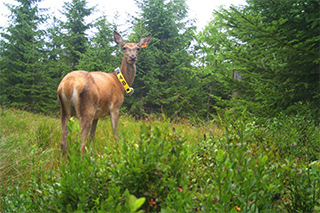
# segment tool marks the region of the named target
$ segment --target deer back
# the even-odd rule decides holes
[[[107,115],[110,113],[110,109],[116,107],[120,108],[123,102],[124,98],[124,90],[122,86],[114,73],[93,72],[79,71],[73,71],[65,76],[61,82],[58,88],[59,99],[63,103],[63,107],[69,116],[75,116],[79,117],[87,115],[94,115],[95,118],[99,118]]]

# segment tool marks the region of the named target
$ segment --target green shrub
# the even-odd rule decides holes
[[[262,123],[248,115],[244,111],[241,116],[234,116],[227,111],[220,120],[220,127],[225,129],[223,137],[209,137],[195,146],[194,161],[191,174],[192,179],[191,186],[198,189],[195,193],[194,205],[196,209],[204,211],[223,212],[239,211],[246,212],[281,212],[285,211],[292,212],[311,212],[315,210],[320,198],[319,191],[319,165],[319,155],[315,155],[317,151],[319,129],[309,121],[301,118],[299,124],[296,117],[287,116],[286,119],[281,120],[274,118]],[[296,140],[304,137],[311,148],[301,146],[288,148],[286,144],[288,140]],[[295,154],[300,154],[302,150],[305,154],[305,158],[300,158]],[[314,166],[309,166],[310,159],[317,160]],[[274,124],[282,124],[277,126]],[[309,158],[306,156],[314,156]]]
[[[164,124],[165,127],[161,129],[157,126],[153,127],[144,125],[141,128],[141,136],[137,141],[127,142],[122,142],[120,153],[122,153],[118,158],[113,167],[114,178],[117,183],[123,189],[127,189],[136,196],[140,197],[145,196],[147,200],[143,208],[148,211],[159,211],[162,205],[165,205],[167,197],[174,191],[179,192],[179,187],[181,191],[185,179],[187,159],[187,151],[183,140],[173,132],[172,134],[168,133],[169,124]]]
[[[288,212],[317,212],[320,210],[319,206],[320,202],[320,160],[313,162],[309,164],[302,164],[301,162],[293,161],[284,166],[283,167],[282,175],[284,176],[284,182],[283,182],[285,189],[283,194],[282,203],[285,207]]]
[[[312,120],[307,119],[303,116],[298,115],[292,116],[282,114],[277,118],[271,118],[266,121],[266,130],[268,134],[268,140],[275,144],[279,153],[285,158],[302,160],[306,162],[311,162],[319,159],[320,147],[320,138],[319,129]]]
[[[62,157],[59,149],[55,167],[46,168],[48,159],[44,158],[53,149],[45,149],[53,143],[46,139],[52,140],[56,133],[50,133],[54,125],[44,123],[36,124],[37,140],[26,140],[32,144],[31,152],[20,167],[4,168],[13,170],[19,168],[19,176],[10,179],[9,173],[1,170],[1,174],[8,175],[0,190],[0,208],[2,212],[142,212],[226,212],[319,212],[320,194],[320,165],[318,151],[319,127],[302,115],[283,115],[263,121],[249,115],[244,111],[240,116],[225,111],[217,120],[219,124],[212,124],[221,131],[206,134],[202,140],[192,134],[174,129],[170,120],[166,119],[130,125],[130,131],[120,131],[121,138],[119,142],[108,141],[108,137],[101,137],[99,143],[94,146],[88,145],[88,151],[81,156],[78,124],[69,121],[68,152],[67,157]],[[17,137],[1,137],[0,148],[12,163],[15,158],[10,155],[16,148],[7,144],[16,144]],[[31,170],[26,173],[23,168]],[[135,121],[130,121],[125,127]],[[22,135],[17,138],[27,138]],[[24,171],[27,175],[22,175]]]

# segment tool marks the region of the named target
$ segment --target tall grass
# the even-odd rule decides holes
[[[320,192],[319,129],[316,125],[300,116],[284,116],[263,121],[248,116],[245,110],[238,118],[227,112],[217,117],[215,122],[195,125],[186,121],[174,122],[164,116],[160,118],[154,117],[142,120],[136,120],[128,116],[122,116],[119,125],[119,141],[114,141],[109,119],[99,121],[95,141],[88,145],[88,152],[84,155],[80,155],[79,122],[75,120],[69,123],[68,150],[67,157],[62,157],[60,151],[60,119],[37,115],[13,109],[1,111],[0,166],[1,195],[0,208],[4,212],[71,212],[75,211],[112,212],[250,212],[319,212]]]
[[[0,124],[1,122],[0,137],[0,153],[1,151],[0,160],[1,164],[0,173],[0,180],[2,186],[13,185],[18,181],[24,185],[30,178],[32,170],[36,170],[40,162],[47,168],[54,168],[55,166],[54,160],[55,150],[54,145],[58,140],[59,136],[56,130],[57,124],[56,120],[47,118],[22,111],[8,109],[10,110],[1,111]]]
[[[60,163],[61,154],[60,150],[61,128],[59,118],[30,113],[22,110],[10,109],[4,110],[0,108],[0,122],[1,126],[0,131],[0,181],[4,187],[8,184],[14,184],[16,180],[23,183],[30,179],[31,173],[36,169],[40,163],[45,170],[56,169]],[[136,120],[129,116],[123,116],[120,118],[119,127],[119,133],[122,143],[130,141],[138,141],[141,133],[140,125],[147,124],[161,128],[165,125],[163,121],[166,117],[158,118],[153,118],[142,120]],[[116,150],[120,148],[118,143],[114,142],[110,121],[110,117],[99,121],[96,134],[96,139],[89,145],[97,153],[103,153],[106,148]],[[172,124],[172,128],[169,132],[174,130],[189,137],[202,138],[205,133],[209,131],[209,128],[199,128],[191,125],[186,121],[182,123]],[[75,126],[79,126],[79,121],[75,119]]]

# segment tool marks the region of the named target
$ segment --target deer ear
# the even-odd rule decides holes
[[[122,38],[120,34],[115,31],[114,32],[114,40],[119,46],[123,47],[125,44],[125,43]]]
[[[151,33],[145,37],[141,38],[140,42],[137,44],[140,46],[144,45],[146,47],[150,41],[152,34]]]

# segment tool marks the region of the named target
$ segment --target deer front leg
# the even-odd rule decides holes
[[[94,140],[95,136],[96,128],[98,120],[99,119],[94,119],[92,123],[90,134],[89,140],[92,141]]]
[[[112,126],[114,139],[118,141],[117,133],[117,129],[119,116],[119,109],[113,109],[110,113],[111,120],[111,124]]]

